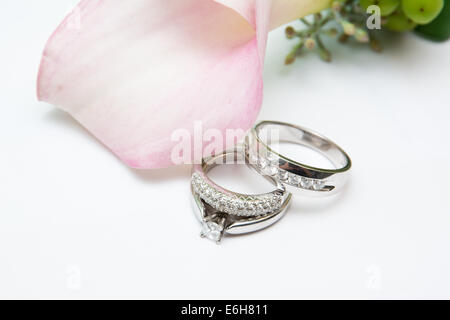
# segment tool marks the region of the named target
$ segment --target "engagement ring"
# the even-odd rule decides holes
[[[191,187],[194,203],[194,209],[198,218],[202,224],[201,236],[219,243],[224,233],[231,234],[240,234],[252,232],[268,227],[281,219],[285,212],[291,199],[291,194],[287,192],[285,187],[276,179],[272,177],[266,177],[276,188],[271,192],[256,195],[237,193],[226,189],[218,185],[209,179],[207,175],[208,171],[220,164],[229,163],[230,158],[236,163],[245,163],[245,156],[244,152],[234,150],[203,159],[201,164],[194,165],[191,183]]]

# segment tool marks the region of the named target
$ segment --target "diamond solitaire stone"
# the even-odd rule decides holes
[[[223,227],[216,223],[211,221],[205,221],[202,223],[201,236],[201,237],[206,238],[217,243],[219,243],[222,237],[223,231]]]

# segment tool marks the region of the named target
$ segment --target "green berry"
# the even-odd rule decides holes
[[[360,4],[366,11],[369,6],[374,5],[378,6],[380,7],[381,15],[383,16],[387,16],[393,13],[398,7],[400,3],[400,0],[360,0]]]
[[[420,26],[416,28],[416,32],[425,37],[431,40],[438,41],[445,41],[450,39],[450,0],[446,0],[445,3],[444,8],[436,19],[434,19],[430,24]]]
[[[387,18],[387,22],[384,26],[390,30],[400,32],[407,31],[411,30],[417,26],[417,24],[405,15],[402,11],[398,10],[392,14],[392,15]]]
[[[419,24],[427,24],[436,18],[444,7],[444,0],[402,0],[402,7],[405,15],[415,22]]]

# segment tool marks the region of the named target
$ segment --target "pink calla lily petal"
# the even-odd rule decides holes
[[[204,130],[214,128],[224,133],[226,129],[249,129],[257,117],[262,101],[262,73],[267,34],[269,29],[289,20],[324,8],[330,1],[298,0],[287,1],[253,0],[126,0],[84,0],[77,7],[62,23],[49,40],[43,54],[38,80],[38,95],[39,99],[56,105],[69,113],[91,132],[129,166],[139,168],[160,168],[174,165],[171,154],[177,142],[172,140],[172,135],[175,130],[183,128],[193,134],[195,121],[201,121]]]

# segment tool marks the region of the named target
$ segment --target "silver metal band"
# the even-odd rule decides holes
[[[276,188],[272,192],[252,195],[237,193],[226,189],[218,185],[209,179],[207,175],[207,172],[219,164],[223,164],[225,159],[228,165],[231,156],[235,163],[246,163],[244,151],[233,150],[214,156],[202,159],[202,164],[194,165],[191,183],[191,190],[193,195],[194,205],[194,210],[198,218],[203,223],[202,233],[201,235],[219,243],[224,233],[233,234],[241,234],[256,231],[264,228],[278,221],[284,214],[287,208],[291,198],[291,194],[287,192],[283,184],[273,177],[265,177],[273,183]]]
[[[251,164],[262,174],[273,177],[280,180],[292,193],[299,189],[312,195],[329,195],[338,192],[346,183],[351,165],[351,161],[348,155],[336,144],[329,139],[311,130],[298,126],[286,123],[274,121],[262,121],[253,128],[246,137],[245,146],[246,154]],[[335,169],[328,169],[318,168],[305,164],[299,162],[282,155],[270,148],[272,134],[266,133],[276,129],[276,135],[279,139],[279,142],[286,142],[293,143],[308,147],[318,152],[327,158],[335,167]],[[261,133],[266,130],[265,134]]]

